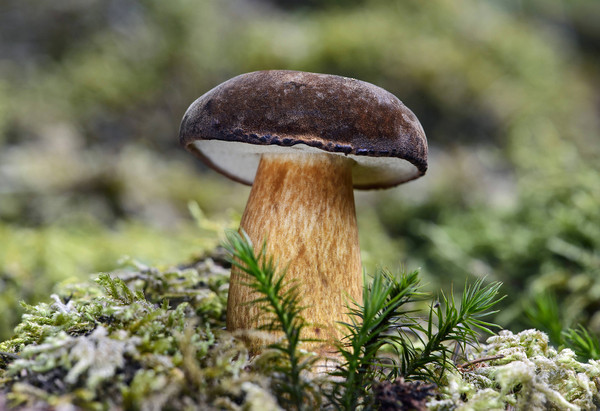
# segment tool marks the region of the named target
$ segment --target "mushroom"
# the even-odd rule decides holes
[[[208,165],[231,179],[253,186],[240,225],[255,245],[267,240],[267,253],[287,266],[286,279],[298,285],[304,308],[303,315],[309,326],[302,337],[321,340],[305,346],[325,355],[342,336],[338,322],[347,320],[349,301],[362,301],[363,280],[353,190],[391,187],[421,177],[427,169],[427,143],[424,131],[415,115],[394,95],[372,84],[346,77],[295,71],[273,70],[243,74],[222,83],[197,99],[186,111],[180,127],[180,143]],[[234,331],[252,330],[260,324],[259,308],[248,303],[256,298],[239,271],[233,270],[230,284],[227,311],[227,329]],[[260,351],[260,340],[250,341],[251,350]]]

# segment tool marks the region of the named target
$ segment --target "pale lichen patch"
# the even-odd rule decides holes
[[[596,409],[600,403],[600,397],[596,380],[600,370],[600,361],[591,360],[586,363],[578,362],[574,352],[569,349],[558,350],[550,346],[547,335],[537,330],[526,330],[516,334],[506,330],[488,339],[486,344],[474,349],[471,355],[475,357],[492,356],[501,354],[503,358],[498,358],[481,367],[466,371],[447,374],[448,385],[440,388],[442,398],[427,403],[432,409],[439,410],[449,407],[478,410],[497,409],[504,409],[509,405],[519,410],[532,409],[555,409],[565,410]]]

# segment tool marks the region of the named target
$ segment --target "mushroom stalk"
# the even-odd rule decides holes
[[[341,341],[342,335],[338,322],[347,320],[348,305],[353,300],[358,302],[362,300],[362,272],[352,184],[352,160],[340,155],[307,153],[273,154],[262,155],[246,208],[242,217],[241,227],[257,247],[267,240],[267,255],[273,256],[280,270],[286,269],[286,281],[297,286],[301,301],[301,306],[306,307],[302,313],[309,326],[305,328],[303,338],[316,338],[323,342],[307,343],[304,347],[326,354],[333,346],[333,341]],[[227,328],[233,331],[254,329],[266,320],[260,319],[258,306],[248,303],[256,298],[254,292],[242,283],[248,281],[243,278],[239,270],[233,270],[229,290]],[[251,351],[260,350],[261,342],[250,337],[251,333],[244,333],[249,341]]]

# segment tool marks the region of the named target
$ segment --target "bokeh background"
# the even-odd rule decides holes
[[[382,266],[394,271],[420,268],[427,290],[462,289],[465,280],[481,277],[504,282],[505,302],[495,319],[513,331],[536,325],[557,338],[562,326],[581,323],[597,334],[600,330],[600,23],[600,3],[596,0],[488,0],[347,0],[195,0],[2,0],[0,7],[0,338],[8,337],[20,314],[19,301],[47,300],[55,283],[90,279],[90,273],[115,269],[124,255],[162,267],[190,261],[219,243],[224,228],[236,226],[250,190],[208,170],[177,145],[178,123],[189,104],[206,91],[234,75],[261,69],[293,69],[350,76],[379,85],[397,95],[420,119],[430,142],[430,167],[424,178],[390,190],[356,193],[364,265],[369,273]]]

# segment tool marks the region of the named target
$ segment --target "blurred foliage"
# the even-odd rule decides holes
[[[210,172],[177,145],[177,130],[183,112],[194,99],[222,81],[242,72],[272,68],[295,69],[352,76],[382,86],[400,97],[418,116],[429,137],[431,169],[423,179],[386,192],[356,194],[364,264],[371,271],[375,265],[419,267],[426,280],[448,286],[470,274],[504,282],[508,296],[497,320],[509,327],[525,326],[522,303],[546,292],[555,294],[567,327],[582,323],[600,332],[599,227],[599,106],[600,65],[598,60],[600,3],[595,0],[507,2],[464,0],[407,1],[369,0],[342,1],[229,0],[218,1],[94,0],[47,2],[39,0],[4,0],[0,6],[0,303],[1,317],[0,336],[5,337],[18,312],[14,305],[20,299],[35,300],[62,279],[108,269],[125,253],[151,264],[168,264],[201,252],[204,235],[196,229],[186,203],[193,199],[211,220],[236,222],[249,190]]]
[[[562,325],[569,326],[579,323],[588,324],[596,332],[600,332],[600,254],[600,229],[597,223],[600,219],[600,193],[598,189],[599,173],[592,165],[575,164],[572,171],[556,168],[548,169],[545,175],[538,171],[535,180],[525,173],[521,178],[518,191],[512,205],[504,207],[491,207],[485,203],[463,204],[457,213],[457,205],[444,208],[444,198],[433,198],[417,205],[408,205],[394,198],[380,204],[380,215],[392,236],[403,236],[415,262],[424,266],[425,271],[437,274],[441,280],[450,283],[459,279],[468,273],[487,274],[504,282],[510,308],[502,311],[498,320],[510,327],[536,325],[536,321],[524,323],[523,309],[524,304],[547,292],[555,294],[559,301]]]
[[[84,224],[61,226],[47,226],[35,229],[4,224],[0,224],[0,310],[0,338],[7,338],[11,329],[18,321],[23,311],[18,301],[39,301],[46,298],[57,283],[81,280],[92,267],[97,271],[109,271],[118,265],[119,261],[128,261],[127,254],[143,262],[156,261],[181,261],[199,258],[207,250],[212,250],[220,241],[220,234],[226,228],[230,228],[229,223],[216,224],[205,220],[190,227],[179,227],[169,230],[153,228],[134,221],[120,223],[112,229],[108,229],[100,223],[91,221]]]

